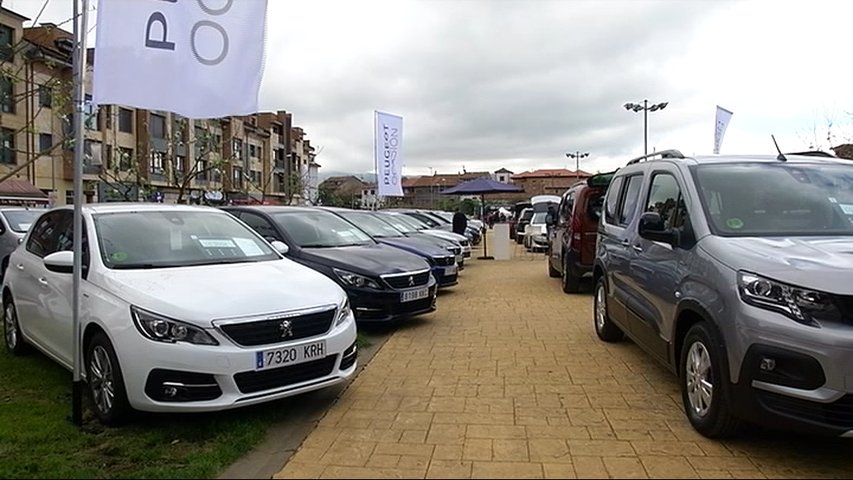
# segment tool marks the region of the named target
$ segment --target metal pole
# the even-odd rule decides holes
[[[576,182],[579,181],[579,160],[580,156],[579,151],[576,151]]]
[[[648,100],[644,98],[644,151],[644,155],[648,154],[647,150],[648,136],[647,118],[648,108]]]
[[[86,39],[88,27],[88,0],[82,0],[82,12],[80,12],[78,0],[74,0],[74,27],[75,47],[73,59],[74,103],[75,107],[73,120],[75,129],[74,156],[74,194],[73,217],[73,296],[72,333],[73,337],[72,394],[72,422],[78,426],[82,424],[82,392],[83,388],[81,377],[82,366],[80,320],[80,310],[82,267],[82,218],[83,186],[82,182],[85,139],[84,119],[85,103],[84,81],[86,69]]]

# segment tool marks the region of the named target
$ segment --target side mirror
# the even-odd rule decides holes
[[[272,247],[277,251],[282,254],[285,255],[289,252],[289,248],[288,245],[283,242],[276,240],[274,240],[270,242]]]
[[[653,241],[657,241],[673,245],[677,243],[678,235],[676,231],[671,229],[666,229],[664,222],[659,213],[655,212],[644,212],[640,218],[638,226],[638,232],[641,237]]]
[[[72,251],[58,251],[44,257],[43,261],[46,269],[53,272],[71,274],[73,271],[73,265],[74,257]]]

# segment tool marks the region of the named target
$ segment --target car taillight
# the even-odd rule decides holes
[[[581,219],[575,216],[572,220],[572,234],[570,242],[570,247],[572,250],[581,251],[581,244],[583,236],[582,229],[583,227]]]

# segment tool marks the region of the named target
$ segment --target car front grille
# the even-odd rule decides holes
[[[455,257],[436,257],[434,258],[436,265],[441,266],[451,266],[455,264]]]
[[[221,331],[233,341],[239,345],[246,346],[257,346],[307,338],[323,334],[330,329],[336,310],[333,308],[325,311],[290,316],[286,315],[266,320],[230,324],[220,325]],[[289,327],[284,325],[284,322],[289,322]],[[289,329],[291,335],[286,335]]]
[[[848,429],[853,429],[853,394],[846,395],[831,403],[820,403],[767,392],[757,392],[760,401],[769,409],[780,414],[826,425]]]
[[[234,380],[240,392],[247,394],[291,385],[327,376],[331,373],[337,360],[337,355],[329,355],[324,358],[294,365],[266,370],[241,372],[234,375]]]
[[[453,255],[460,255],[462,250],[461,247],[452,246],[447,248]]]
[[[429,283],[430,271],[426,270],[427,271],[405,273],[403,274],[395,274],[381,277],[391,288],[398,289],[406,289],[420,286],[424,286]]]

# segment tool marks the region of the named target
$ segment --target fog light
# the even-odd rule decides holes
[[[770,372],[774,370],[776,366],[776,362],[773,358],[762,357],[760,363],[760,369],[763,371]]]
[[[164,395],[169,398],[172,398],[176,396],[178,391],[176,387],[170,386],[166,386],[168,387],[164,387]]]

